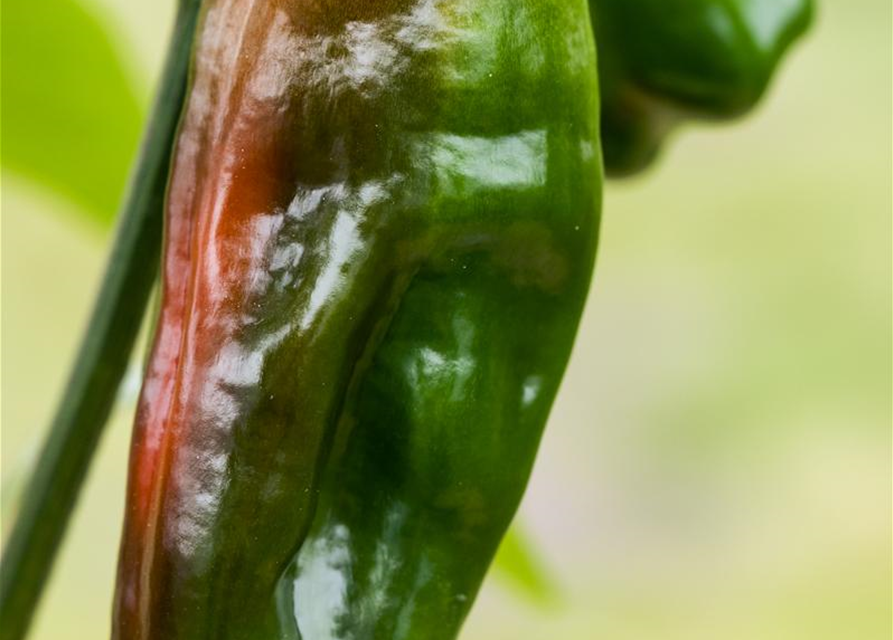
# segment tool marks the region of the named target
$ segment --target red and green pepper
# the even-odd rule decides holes
[[[170,105],[159,107],[119,240],[126,274],[108,276],[96,317],[105,338],[87,344],[44,456],[51,463],[34,477],[35,496],[14,533],[0,583],[0,613],[18,610],[2,639],[21,638],[50,563],[27,553],[29,535],[40,533],[51,558],[127,359],[113,337],[132,343],[158,249],[152,213],[166,197],[160,308],[136,418],[112,629],[115,640],[450,640],[456,637],[527,483],[542,432],[569,357],[590,283],[598,236],[603,170],[616,175],[636,173],[651,163],[668,132],[685,118],[722,119],[744,114],[761,98],[779,61],[810,21],[810,0],[205,0],[194,29],[197,0],[182,0],[179,35],[185,48],[195,32],[191,74],[165,192],[162,187],[185,71],[185,55],[173,56],[166,87]]]

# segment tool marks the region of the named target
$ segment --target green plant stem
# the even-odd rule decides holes
[[[160,86],[122,213],[113,249],[97,301],[66,388],[38,462],[23,495],[21,508],[0,563],[0,640],[19,640],[25,636],[98,442],[112,408],[137,335],[160,262],[164,199],[173,142],[185,96],[191,47],[200,0],[181,0]],[[84,149],[85,161],[89,161],[89,149]]]

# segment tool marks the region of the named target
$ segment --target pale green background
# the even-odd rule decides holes
[[[597,274],[577,346],[520,515],[552,589],[539,599],[513,585],[510,562],[488,581],[462,636],[467,640],[823,640],[885,640],[891,638],[891,9],[889,0],[826,0],[809,40],[795,51],[757,115],[730,128],[693,128],[681,134],[658,167],[640,180],[608,185]],[[14,173],[4,171],[2,187],[2,457],[4,530],[14,512],[14,498],[57,398],[103,266],[109,235],[60,196]],[[100,452],[34,628],[34,640],[106,638],[135,381],[131,381]],[[90,0],[125,56],[145,104],[157,75],[171,12],[170,1]]]

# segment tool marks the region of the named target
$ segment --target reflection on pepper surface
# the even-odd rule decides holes
[[[569,354],[588,285],[595,248],[601,186],[595,53],[584,0],[379,0],[368,2],[211,0],[204,7],[189,98],[175,152],[168,201],[162,309],[137,416],[112,634],[122,639],[454,638],[523,492],[543,427]]]

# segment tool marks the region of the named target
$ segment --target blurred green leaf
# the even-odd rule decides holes
[[[494,572],[527,598],[544,605],[553,600],[555,595],[554,584],[536,551],[535,546],[522,528],[516,524],[509,529],[500,546],[494,561]]]
[[[101,22],[74,0],[6,0],[3,4],[2,39],[2,165],[54,188],[80,205],[96,221],[107,227],[114,218],[138,143],[143,114],[135,89]]]

